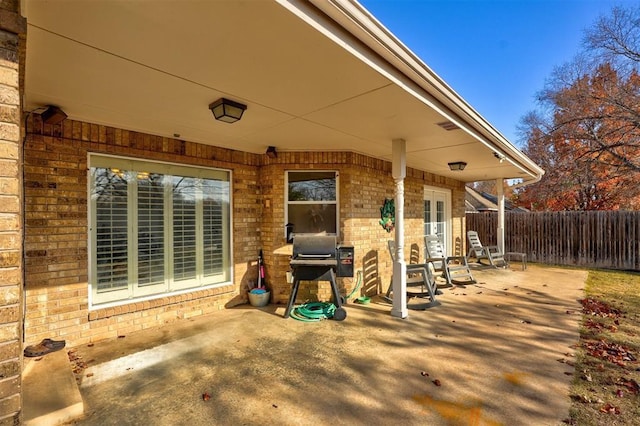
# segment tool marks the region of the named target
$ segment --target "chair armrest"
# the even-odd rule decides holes
[[[407,271],[418,270],[422,269],[426,269],[428,266],[428,264],[427,263],[424,263],[420,264],[406,264],[406,267]]]
[[[467,258],[464,256],[447,256],[445,260],[448,262],[451,261],[455,261],[462,262],[466,264],[467,262]]]

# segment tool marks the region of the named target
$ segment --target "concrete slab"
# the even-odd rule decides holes
[[[63,424],[83,415],[84,411],[84,405],[68,358],[67,351],[63,349],[38,358],[25,358],[25,365],[22,376],[23,396],[23,420],[25,426],[53,426]]]
[[[332,424],[483,425],[557,425],[568,416],[571,365],[557,360],[569,359],[577,342],[581,299],[587,272],[530,265],[527,270],[489,270],[473,271],[479,284],[445,289],[439,299],[443,305],[424,311],[411,311],[404,321],[390,316],[391,305],[374,298],[369,305],[345,305],[349,316],[343,321],[304,322],[282,318],[285,306],[257,308],[246,305],[196,319],[178,321],[156,330],[133,334],[120,339],[76,348],[76,354],[90,366],[83,372],[80,390],[85,403],[85,415],[72,424],[87,425],[153,424],[158,425],[239,424],[317,425]]]

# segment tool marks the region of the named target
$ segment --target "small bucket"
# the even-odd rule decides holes
[[[248,294],[250,304],[255,307],[263,307],[269,304],[270,298],[270,292],[266,291],[267,292],[262,292],[258,293],[250,292]]]

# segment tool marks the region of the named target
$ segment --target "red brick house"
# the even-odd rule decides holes
[[[364,287],[370,292],[385,290],[393,271],[386,240],[395,238],[400,248],[420,243],[425,232],[441,234],[451,252],[464,244],[465,182],[484,180],[538,180],[544,172],[519,151],[419,59],[355,1],[111,2],[50,2],[9,0],[0,2],[2,39],[0,177],[0,274],[2,278],[0,363],[4,363],[5,383],[0,383],[1,417],[20,418],[19,380],[22,347],[45,338],[65,339],[71,347],[226,308],[245,301],[247,283],[255,279],[257,251],[263,250],[272,303],[286,303],[291,286],[285,280],[291,247],[287,242],[285,225],[292,222],[296,232],[327,231],[355,248],[356,269],[363,271]],[[216,120],[209,106],[222,97],[247,107],[241,119],[233,123]],[[396,200],[396,228],[391,234],[380,226],[380,207],[388,197]],[[321,283],[306,289],[328,299],[329,288]],[[353,278],[339,282],[345,295],[355,286]],[[403,306],[395,306],[391,313],[404,318]]]

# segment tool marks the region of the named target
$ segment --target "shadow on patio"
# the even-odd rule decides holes
[[[586,271],[531,266],[526,270],[474,270],[478,284],[444,289],[439,299],[443,305],[424,311],[410,311],[407,319],[402,320],[389,316],[390,305],[377,298],[368,305],[347,304],[347,320],[307,323],[282,318],[284,306],[270,305],[262,309],[245,305],[193,320],[180,320],[153,331],[132,334],[120,339],[75,348],[75,355],[89,366],[82,373],[81,393],[86,415],[75,424],[154,424],[158,425],[199,424],[269,424],[292,425],[345,424],[426,424],[432,425],[557,424],[568,416],[569,400],[568,392],[573,368],[557,360],[568,359],[578,338],[578,325]]]

